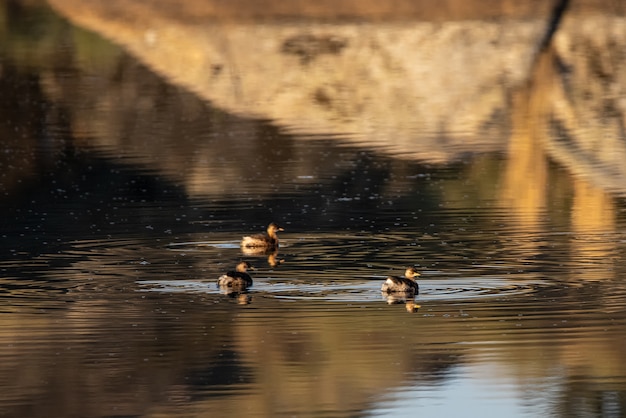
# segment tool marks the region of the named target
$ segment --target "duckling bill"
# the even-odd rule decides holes
[[[389,294],[392,293],[408,293],[416,296],[419,292],[419,287],[415,278],[420,275],[415,268],[411,267],[405,271],[405,277],[391,276],[387,277],[386,281],[382,284],[381,291]]]
[[[245,249],[246,248],[254,248],[271,250],[272,249],[277,249],[279,245],[279,240],[277,234],[280,231],[284,231],[284,229],[278,225],[274,223],[270,223],[267,229],[267,234],[259,234],[248,236],[244,236],[241,242],[241,247]]]
[[[218,278],[217,283],[219,287],[225,289],[233,291],[242,291],[253,285],[253,281],[251,277],[247,272],[248,269],[252,270],[254,269],[248,262],[242,261],[236,267],[235,271],[229,271]]]

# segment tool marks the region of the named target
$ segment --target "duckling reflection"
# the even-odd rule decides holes
[[[407,311],[412,313],[418,311],[421,306],[415,302],[415,294],[412,292],[395,292],[393,293],[381,292],[382,297],[386,300],[389,305],[398,304],[404,304]]]
[[[411,302],[406,302],[405,305],[406,311],[410,313],[414,313],[418,311],[421,306],[422,305],[417,304],[413,301],[409,301]]]
[[[257,234],[249,236],[244,236],[241,242],[241,247],[244,249],[253,249],[269,251],[277,250],[279,246],[279,240],[277,234],[280,231],[284,231],[283,228],[272,222],[267,228],[267,234]]]
[[[237,294],[237,304],[242,305],[247,305],[251,303],[252,302],[252,298],[249,294],[245,293],[241,293]]]
[[[222,288],[222,292],[229,298],[234,300],[239,305],[247,305],[252,303],[252,296],[245,290],[241,292],[226,288]]]
[[[242,247],[242,253],[248,256],[267,256],[267,262],[270,267],[274,268],[285,262],[286,260],[278,258],[278,249],[270,250],[266,248],[260,247]]]
[[[278,259],[278,253],[279,252],[275,251],[269,254],[268,255],[267,262],[272,268],[276,267],[281,264],[286,260],[282,259]]]
[[[244,292],[254,283],[251,277],[247,272],[248,269],[255,270],[248,262],[242,261],[236,267],[235,271],[229,271],[218,278],[217,283],[218,287],[223,290],[227,294]]]

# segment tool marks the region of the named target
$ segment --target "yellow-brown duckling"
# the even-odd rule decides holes
[[[245,290],[253,284],[253,281],[251,277],[247,272],[248,269],[255,270],[248,262],[242,261],[236,267],[235,271],[229,271],[218,278],[217,283],[219,287],[233,292]]]
[[[277,249],[279,245],[279,240],[277,234],[280,231],[284,231],[284,229],[278,225],[272,222],[267,228],[267,234],[259,234],[248,236],[244,236],[241,242],[241,247],[246,248],[255,248],[271,250],[273,249]]]
[[[389,276],[383,284],[380,290],[385,293],[404,293],[411,294],[414,296],[419,293],[419,287],[415,278],[421,275],[413,267],[409,267],[405,272],[405,277]]]

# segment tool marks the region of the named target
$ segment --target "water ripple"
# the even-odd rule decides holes
[[[270,296],[282,299],[328,301],[341,302],[366,302],[379,301],[385,299],[380,290],[380,286],[384,278],[383,276],[366,280],[354,280],[331,283],[320,282],[316,283],[305,283],[301,280],[282,281],[269,277],[260,279],[256,278],[251,293]],[[546,282],[538,281],[515,282],[510,279],[495,276],[470,279],[439,279],[420,283],[421,292],[417,299],[422,302],[445,301],[450,301],[454,302],[499,297],[515,297],[529,294],[549,286]],[[143,280],[138,282],[141,291],[165,292],[220,293],[214,282],[190,280]]]

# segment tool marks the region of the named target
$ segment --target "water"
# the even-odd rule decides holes
[[[119,47],[67,23],[43,6],[3,11],[10,18],[2,51],[1,148],[0,293],[0,416],[309,416],[543,416],[622,417],[626,406],[626,345],[625,204],[618,174],[597,182],[594,169],[610,167],[611,162],[584,160],[574,168],[547,149],[524,148],[516,125],[508,146],[499,127],[489,140],[500,145],[473,152],[449,144],[450,157],[414,158],[338,132],[293,134],[299,130],[229,113],[148,69]],[[379,289],[387,274],[401,275],[407,266],[418,266],[420,293],[415,301],[389,300]],[[244,254],[238,246],[242,235],[261,231],[273,220],[285,227],[277,254]],[[254,264],[254,285],[246,295],[225,295],[216,286],[216,278],[243,259]],[[432,140],[432,133],[415,131],[415,142]]]

